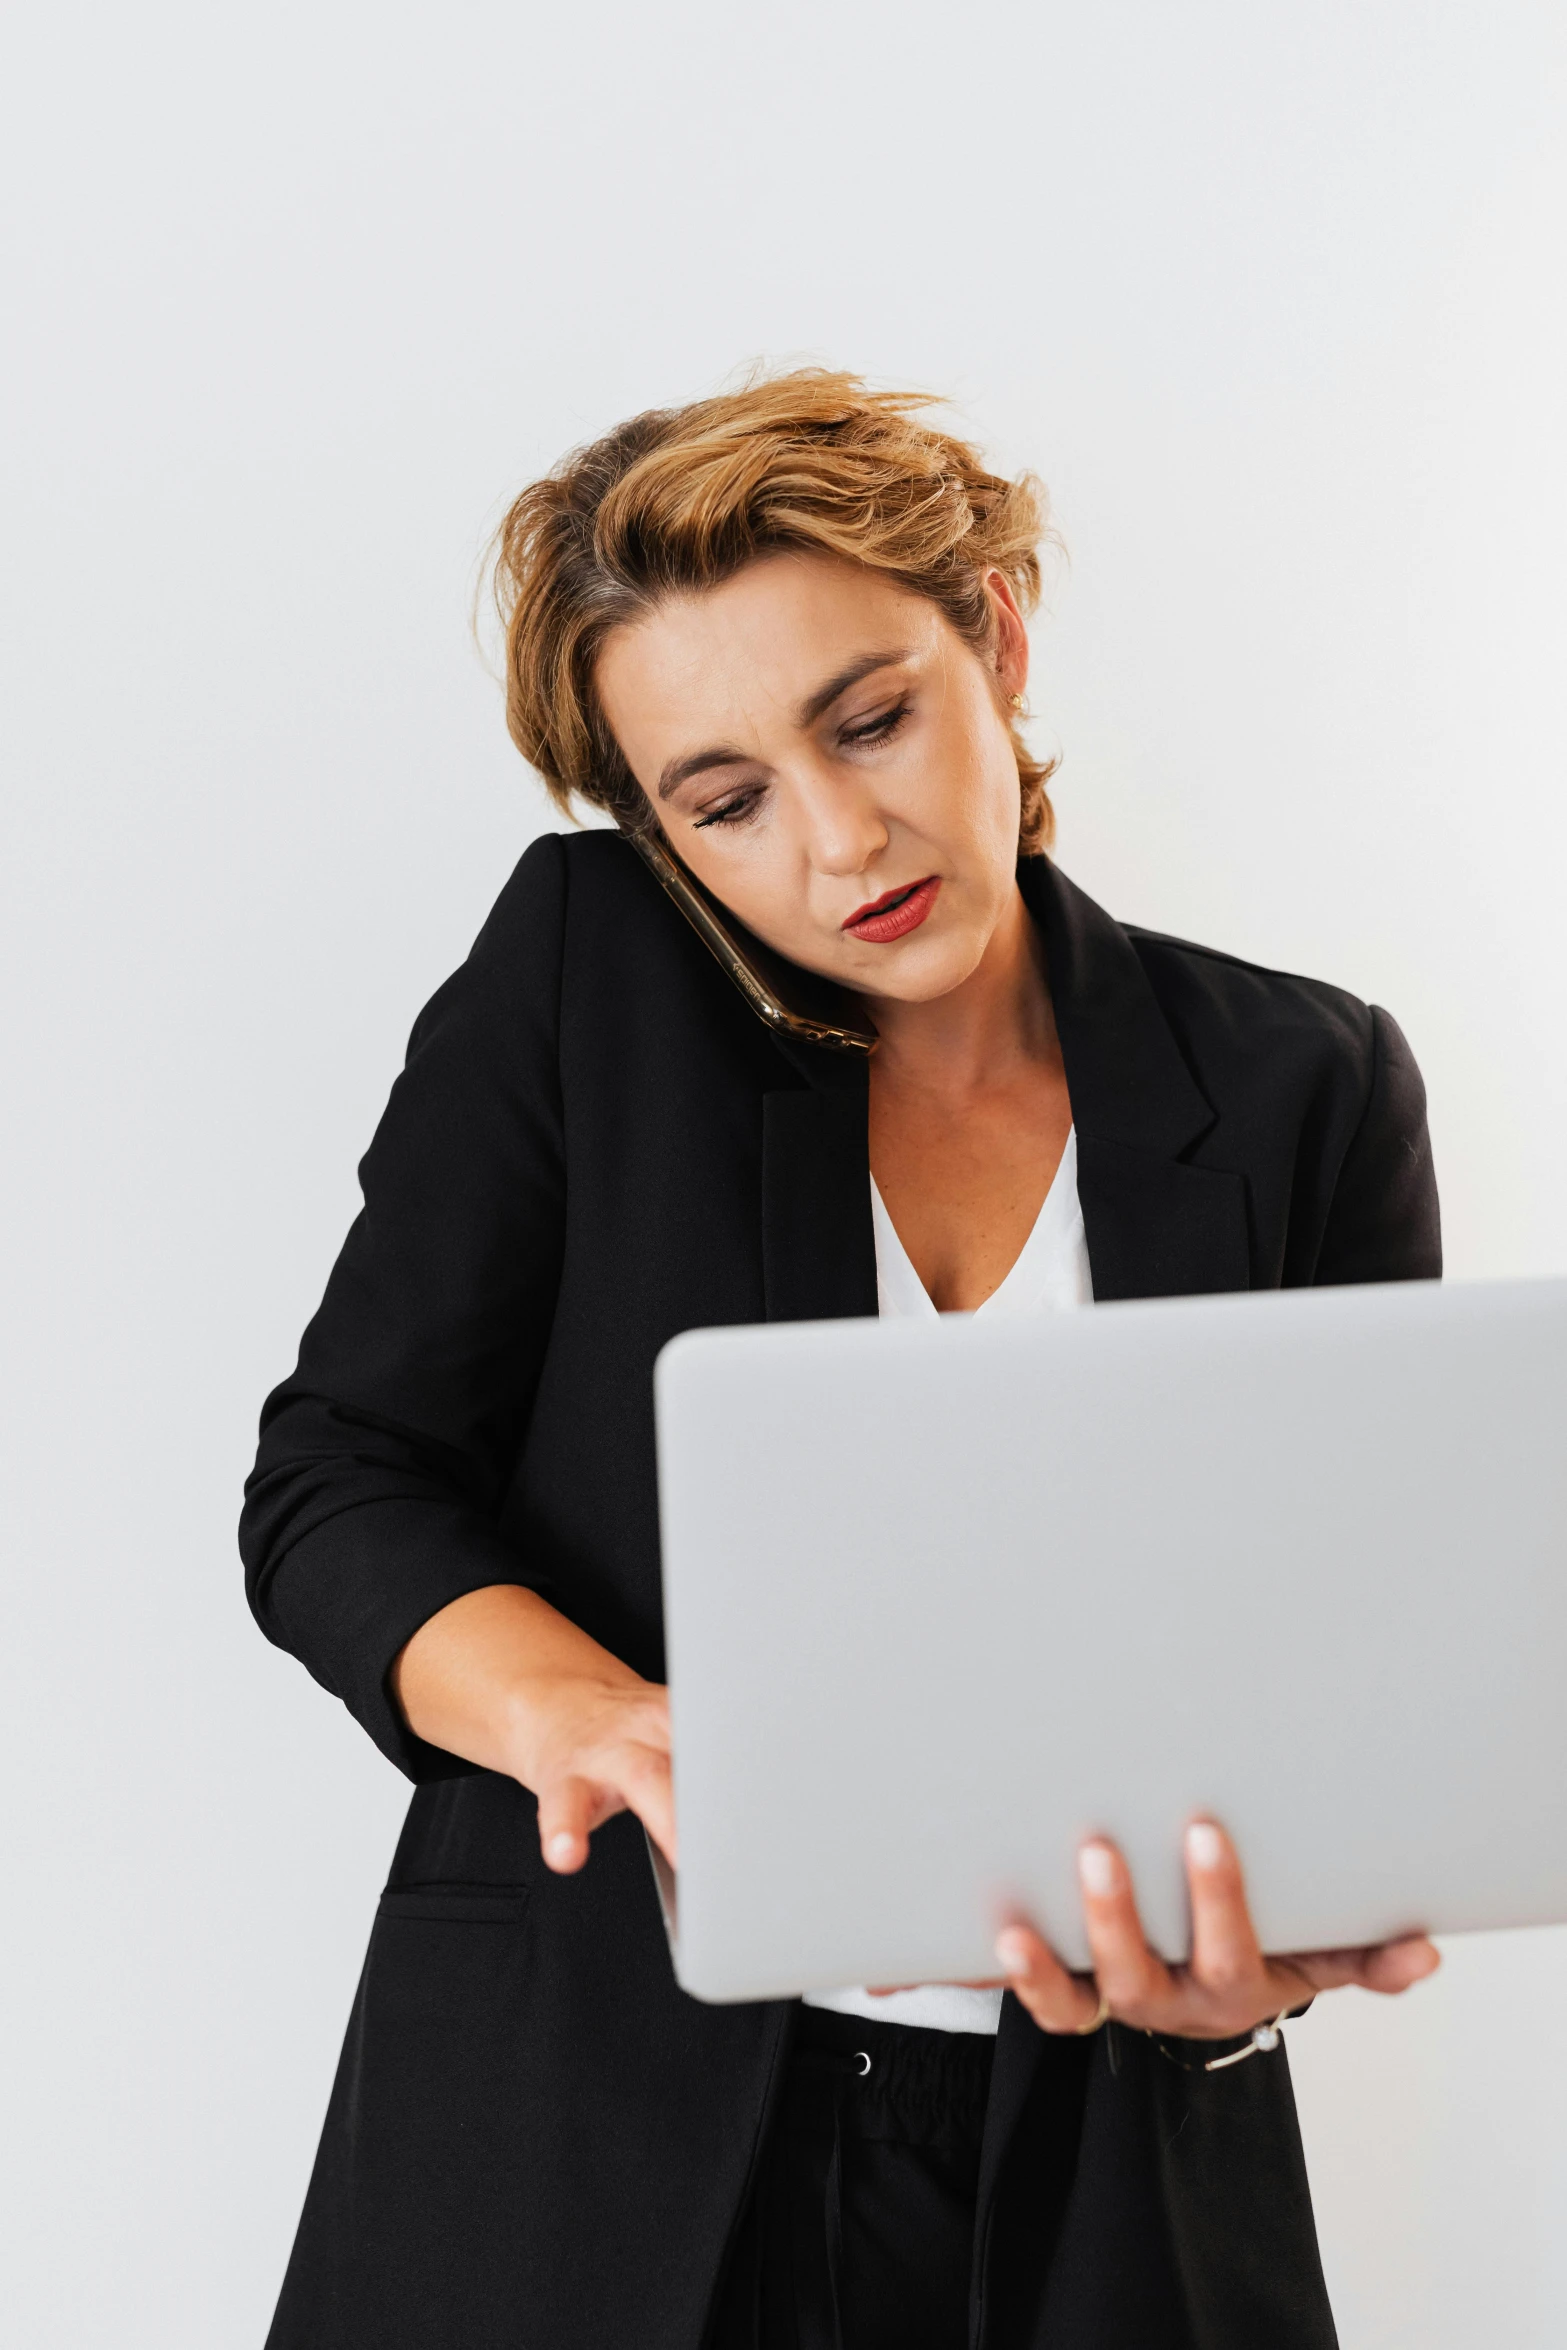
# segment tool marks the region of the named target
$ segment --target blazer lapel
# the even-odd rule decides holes
[[[1041,856],[1021,862],[1019,882],[1044,936],[1051,989],[1078,1139],[1079,1191],[1096,1301],[1245,1289],[1251,1280],[1245,1184],[1240,1174],[1195,1165],[1189,1156],[1215,1123],[1215,1114],[1186,1064],[1128,934]]]
[[[1249,1287],[1249,1249],[1244,1180],[1238,1174],[1164,1161],[1094,1137],[1079,1135],[1079,1190],[1096,1301],[1196,1294]]]
[[[806,1080],[805,1086],[763,1094],[762,1210],[763,1275],[766,1318],[771,1322],[877,1315],[878,1299],[868,1164],[868,1078],[864,1060],[774,1038],[775,1045]]]

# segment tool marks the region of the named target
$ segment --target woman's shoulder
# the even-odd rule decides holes
[[[597,829],[569,833],[550,831],[537,836],[522,853],[496,897],[465,960],[448,983],[466,992],[499,993],[510,1001],[519,985],[530,994],[558,995],[569,933],[585,925],[602,939],[621,938],[647,913],[648,895],[643,868],[616,832]]]
[[[645,869],[617,831],[596,827],[572,832],[547,831],[534,839],[521,855],[497,897],[476,942],[475,953],[513,955],[545,940],[558,947],[568,926],[585,917],[590,921],[633,919],[650,904]]]
[[[499,893],[464,963],[426,1009],[426,1021],[455,999],[504,1042],[522,1026],[550,1032],[585,1065],[609,1075],[631,1055],[687,1054],[715,1046],[731,1059],[738,1038],[743,1061],[758,1039],[770,1051],[768,1034],[629,843],[615,830],[599,827],[540,835],[525,850]]]
[[[1409,1044],[1392,1015],[1343,988],[1176,938],[1127,926],[1125,934],[1178,1047],[1219,1118],[1224,1150],[1251,1150],[1257,1164],[1289,1162],[1292,1226],[1298,1226],[1301,1203],[1316,1197],[1323,1217],[1305,1253],[1285,1245],[1280,1277],[1325,1282],[1439,1277],[1442,1266],[1440,1220],[1423,1081]]]
[[[597,824],[576,829],[546,831],[536,836],[521,855],[497,901],[497,910],[515,897],[584,892],[595,899],[604,894],[620,896],[629,881],[634,891],[645,869],[618,828]]]
[[[1399,1137],[1425,1137],[1426,1092],[1415,1054],[1395,1017],[1385,1009],[1327,981],[1253,961],[1178,937],[1126,925],[1123,929],[1163,1020],[1200,1087],[1218,1112],[1257,1130],[1293,1131],[1302,1123],[1345,1135],[1382,1118]]]
[[[1210,1088],[1233,1076],[1248,1091],[1263,1077],[1364,1082],[1374,1061],[1385,1016],[1344,987],[1241,957],[1212,946],[1115,918],[1046,859],[1019,868],[1026,896],[1043,918],[1055,985],[1057,962],[1068,1005],[1080,1023],[1088,1021],[1107,1050],[1140,1031],[1145,1055],[1161,1032],[1173,1038],[1191,1073]]]
[[[1247,1055],[1293,1050],[1362,1069],[1375,1050],[1378,1012],[1350,990],[1310,976],[1269,966],[1187,939],[1129,924],[1122,926],[1165,1017],[1177,1031]]]

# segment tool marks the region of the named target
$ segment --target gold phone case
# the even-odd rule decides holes
[[[625,832],[625,836],[741,992],[753,1011],[771,1028],[800,1040],[850,1053],[869,1054],[876,1049],[878,1033],[851,993],[786,962],[757,940],[705,890],[657,832]]]

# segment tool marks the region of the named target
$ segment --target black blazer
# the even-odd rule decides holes
[[[661,1345],[686,1327],[876,1312],[864,1065],[766,1031],[624,842],[593,833],[541,839],[525,854],[465,964],[427,1006],[361,1173],[364,1199],[291,1378],[268,1399],[240,1540],[260,1626],[344,1702],[417,1787],[379,1911],[274,2332],[272,2350],[697,2350],[778,2079],[791,2006],[702,2007],[674,1985],[640,1827],[624,1817],[601,1831],[580,1877],[543,1868],[530,1796],[411,1737],[388,1698],[388,1667],[415,1629],[455,1596],[499,1580],[534,1586],[644,1675],[662,1676],[650,1369]],[[1436,1276],[1441,1248],[1420,1078],[1395,1023],[1339,991],[1115,924],[1043,858],[1019,869],[1043,935],[1079,1145],[1079,1186],[1096,1298]],[[1009,1997],[997,2046],[975,2237],[974,2343],[992,2350],[1324,2350],[1332,2341],[1284,2055],[1204,2077],[1115,2026],[1088,2043],[1047,2040]],[[1082,2098],[1076,2177],[1045,2289],[1020,2154],[1041,2097]]]

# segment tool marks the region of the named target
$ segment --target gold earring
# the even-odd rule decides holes
[[[1015,692],[1008,696],[1009,706],[1016,710],[1021,711],[1025,708],[1025,698],[1021,693]]]

